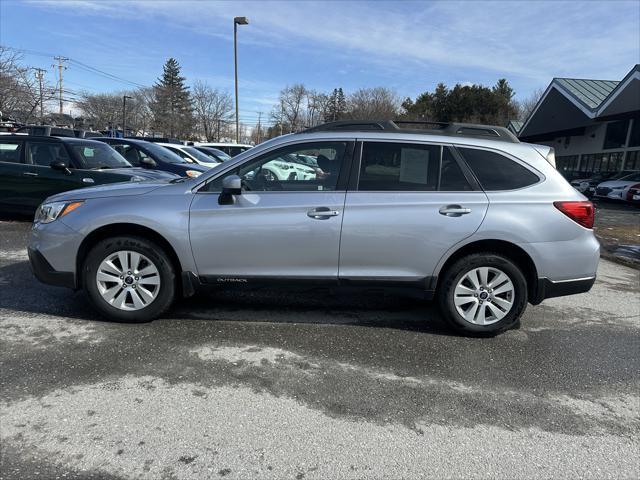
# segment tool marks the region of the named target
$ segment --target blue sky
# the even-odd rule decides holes
[[[116,0],[0,0],[0,44],[45,54],[26,54],[26,64],[48,69],[48,79],[56,81],[50,54],[66,56],[140,85],[151,85],[157,79],[168,56],[178,59],[189,82],[199,79],[224,90],[233,91],[233,16],[249,16],[250,25],[239,28],[239,56],[241,119],[254,124],[260,110],[267,117],[281,88],[298,82],[323,92],[341,86],[347,93],[361,87],[387,86],[395,90],[401,97],[414,96],[438,84],[475,83],[490,85],[505,76],[515,88],[517,98],[524,98],[537,88],[545,88],[554,76],[620,80],[640,58],[640,0],[616,1],[458,1],[436,2],[407,1],[286,1],[260,2]],[[97,75],[70,63],[64,78],[69,90],[116,91],[131,88],[131,84]]]

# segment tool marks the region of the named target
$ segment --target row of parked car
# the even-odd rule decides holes
[[[248,145],[202,143],[190,145],[179,143],[157,142],[134,138],[117,138],[107,137],[79,138],[74,135],[57,135],[54,131],[38,135],[23,133],[0,135],[0,211],[9,213],[32,214],[47,196],[83,187],[127,181],[170,180],[182,177],[195,177],[231,158],[228,152],[234,155],[252,147]]]
[[[640,206],[640,171],[623,171],[621,172],[598,173],[589,178],[575,179],[570,182],[573,187],[580,192],[589,197],[601,198],[610,200],[625,201]]]

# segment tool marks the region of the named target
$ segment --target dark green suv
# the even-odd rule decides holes
[[[178,178],[171,173],[134,167],[112,148],[101,142],[85,139],[22,135],[0,135],[0,213],[33,213],[46,198],[57,193],[89,186],[127,181],[160,180]]]

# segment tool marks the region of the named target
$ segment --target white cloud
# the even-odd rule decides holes
[[[514,75],[545,82],[554,76],[587,76],[619,78],[640,56],[640,10],[636,1],[581,2],[511,1],[487,2],[397,2],[390,4],[379,2],[185,2],[154,2],[151,9],[147,0],[135,0],[125,3],[84,0],[60,1],[43,0],[38,2],[52,8],[70,8],[77,12],[122,14],[123,8],[132,15],[154,16],[199,33],[230,39],[233,15],[248,15],[251,25],[242,28],[241,42],[255,43],[272,48],[308,48],[340,50],[375,64],[391,62],[395,65],[410,62],[420,65],[433,64],[471,70],[478,69],[506,76]]]

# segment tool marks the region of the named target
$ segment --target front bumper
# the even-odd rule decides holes
[[[28,248],[28,255],[32,271],[38,280],[44,283],[57,286],[75,289],[76,287],[75,276],[73,272],[56,271],[42,254],[37,250],[32,248]]]
[[[539,278],[535,295],[529,300],[532,304],[536,305],[540,303],[545,299],[576,294],[588,292],[592,287],[597,277],[592,277],[559,281],[552,281],[547,278]]]

